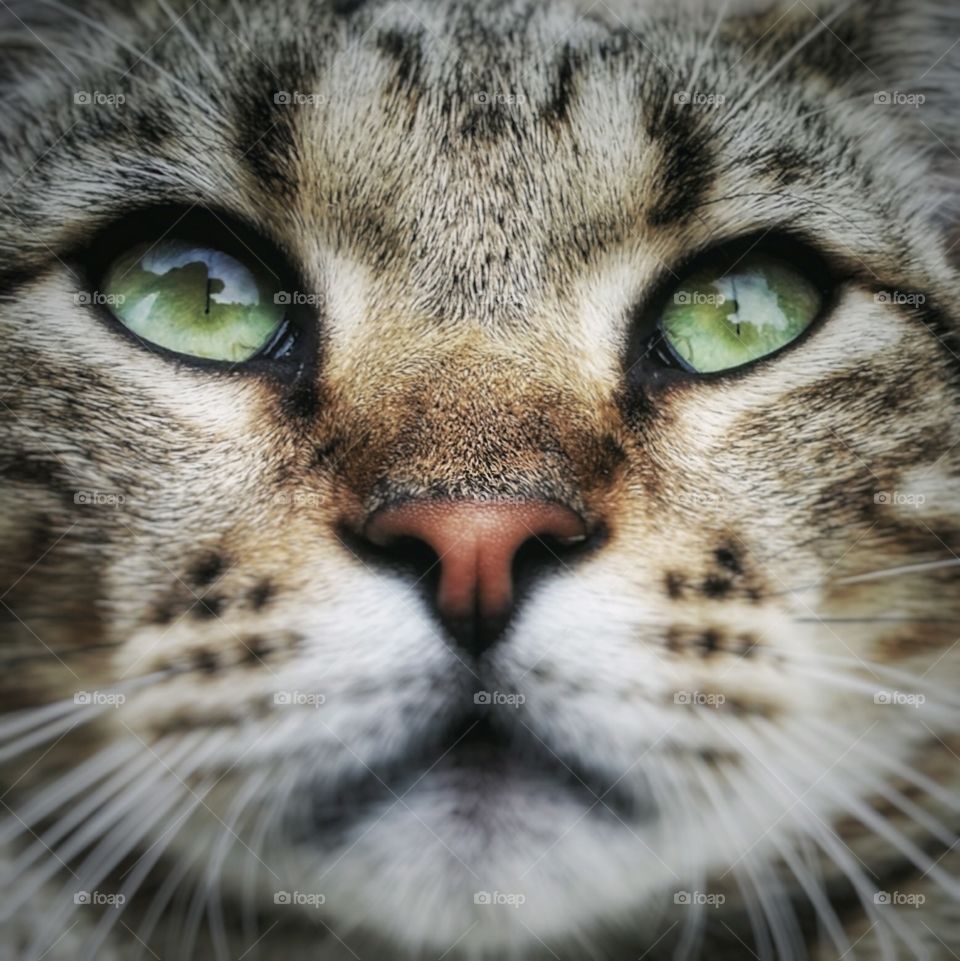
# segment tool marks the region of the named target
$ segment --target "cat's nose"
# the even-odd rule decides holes
[[[364,528],[364,538],[379,549],[410,557],[428,547],[428,557],[420,561],[421,576],[438,573],[435,600],[437,611],[450,632],[471,654],[478,656],[497,639],[513,607],[518,563],[525,556],[530,562],[562,560],[564,553],[586,543],[589,532],[584,519],[571,509],[555,503],[535,501],[499,502],[414,500],[376,512]]]

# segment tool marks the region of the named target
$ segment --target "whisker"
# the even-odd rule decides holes
[[[128,69],[132,70],[140,61],[153,68],[162,77],[170,82],[211,117],[224,123],[225,119],[210,101],[200,96],[193,87],[185,83],[173,74],[166,70],[136,47],[95,20],[56,0],[33,0],[33,2],[49,7],[102,34],[137,58],[136,63]]]
[[[872,809],[857,796],[840,788],[822,776],[812,782],[811,789],[828,796],[841,807],[844,812],[858,820],[895,849],[926,877],[934,881],[955,900],[960,899],[960,880],[948,874],[936,861],[880,814]],[[809,763],[809,755],[797,750],[798,733],[794,730],[789,737],[778,737],[779,750],[793,756],[797,762]]]
[[[49,784],[26,803],[21,811],[14,811],[6,801],[0,801],[12,813],[0,823],[0,846],[7,844],[20,834],[51,814],[78,794],[87,790],[119,766],[131,760],[139,752],[136,744],[130,740],[113,743]]]
[[[870,760],[925,792],[940,803],[954,811],[960,813],[960,798],[947,788],[926,775],[889,754],[875,748],[865,741],[860,741],[855,750],[868,756]],[[817,718],[812,717],[807,719],[807,723],[829,736],[835,732],[834,726]]]
[[[877,687],[864,679],[824,670],[820,670],[797,662],[792,670],[812,678],[827,686],[842,690],[856,691],[874,699],[879,693]],[[927,700],[923,705],[923,715],[928,719],[932,716],[949,723],[957,721],[958,715],[956,705],[946,706]],[[907,711],[918,713],[912,704],[905,703],[900,705],[903,709],[899,716],[902,718],[911,716]],[[917,691],[903,691],[908,695],[915,695]],[[899,705],[890,704],[885,707],[894,708]]]
[[[193,7],[189,8],[185,13],[179,16],[172,10],[166,0],[156,0],[159,6],[169,18],[173,26],[181,33],[210,71],[219,81],[223,82],[223,76],[218,66],[200,44],[195,35],[187,26],[185,21],[188,14]]]
[[[73,858],[99,839],[105,830],[129,809],[137,805],[168,773],[161,763],[151,774],[143,775],[141,769],[157,759],[151,754],[144,754],[141,759],[145,763],[134,769],[128,780],[137,779],[131,790],[123,790],[125,784],[113,784],[105,798],[99,797],[96,805],[85,804],[70,812],[20,858],[11,873],[15,878],[40,855],[47,851],[51,856],[22,883],[0,911],[0,922],[9,920],[42,886]],[[177,760],[194,746],[201,736],[195,733],[184,736],[168,753],[166,764]],[[75,827],[76,831],[55,851],[50,847]]]
[[[267,850],[267,839],[280,825],[287,810],[290,798],[300,782],[301,774],[296,768],[290,768],[279,785],[275,787],[274,799],[271,805],[264,807],[258,818],[248,846],[248,852],[240,885],[241,919],[245,943],[254,943],[260,938],[256,924],[257,913],[255,907],[257,870],[263,865],[252,852]]]
[[[956,833],[945,825],[930,812],[923,808],[888,782],[864,769],[863,765],[851,765],[847,770],[847,775],[863,784],[868,791],[887,801],[933,837],[949,848],[956,844],[960,839]],[[822,726],[819,736],[813,736],[811,731],[798,735],[814,748],[819,745],[818,737],[825,737]],[[832,732],[833,742],[844,746],[842,732],[835,728]]]
[[[175,836],[202,802],[216,782],[215,778],[210,777],[199,786],[194,794],[188,797],[180,812],[176,814],[171,823],[154,843],[144,852],[130,871],[126,881],[119,893],[123,896],[123,906],[129,903],[170,845]],[[122,910],[118,909],[104,914],[90,939],[84,946],[83,961],[95,961],[110,932],[121,917]]]
[[[691,905],[686,917],[673,955],[674,961],[700,957],[705,935],[704,904],[698,899]],[[659,766],[660,772],[670,791],[674,804],[680,804],[685,819],[702,825],[705,819],[702,811],[689,802],[688,785],[673,765],[662,760]],[[693,890],[703,889],[706,884],[706,873],[704,867],[685,844],[681,841],[677,853],[685,862],[683,868],[677,872],[689,879]]]
[[[182,928],[181,956],[189,958],[194,956],[195,943],[205,908],[209,911],[211,937],[218,958],[229,954],[222,914],[217,896],[220,872],[232,846],[235,842],[237,824],[243,814],[248,813],[248,803],[273,771],[267,769],[250,776],[243,788],[238,792],[222,819],[222,829],[216,845],[212,851],[203,877],[199,879],[187,921]]]
[[[826,893],[822,881],[818,882],[813,876],[811,869],[805,866],[788,839],[781,838],[781,832],[770,830],[769,835],[770,842],[776,849],[781,859],[796,879],[836,950],[838,958],[846,957],[851,950],[851,946],[844,931],[843,926]],[[727,781],[743,805],[752,811],[757,823],[761,823],[770,812],[764,812],[757,803],[753,793],[737,784],[733,774],[725,772]],[[803,841],[810,840],[804,836]]]
[[[760,775],[754,784],[757,788],[775,794],[784,808],[784,817],[789,816],[799,830],[803,831],[824,853],[849,881],[868,919],[881,929],[888,928],[908,947],[919,961],[928,961],[914,933],[895,912],[880,913],[873,899],[876,888],[868,880],[852,853],[833,831],[803,800],[803,792],[808,786],[798,779],[797,790],[784,784],[780,775],[759,759],[767,746],[764,741],[773,742],[773,750],[778,751],[782,743],[789,742],[789,734],[775,735],[768,725],[758,731],[757,725],[748,723],[740,732],[743,740],[752,740],[753,748],[747,747],[743,755],[746,762],[757,769]],[[805,757],[792,771],[783,770],[784,776],[798,778],[798,771],[806,770],[810,783],[823,774],[821,770],[811,767]],[[888,938],[880,937],[877,942],[883,961],[898,961],[895,946]]]
[[[82,714],[85,722],[113,707],[109,697],[101,697],[98,704],[79,704],[75,696],[70,699],[65,699],[37,707],[0,715],[0,741],[4,741],[16,735],[31,731],[30,737],[36,735],[38,726],[52,721],[48,726],[52,733],[35,741],[31,741],[21,749],[18,742],[6,745],[0,752],[0,761],[7,760],[29,747],[54,737],[63,729],[62,725],[69,727],[75,719],[58,720],[71,713]],[[126,694],[155,683],[182,669],[170,668],[125,680],[98,693],[104,695]]]
[[[725,116],[719,128],[721,130],[738,114],[740,110],[749,105],[758,92],[764,89],[776,75],[786,68],[796,55],[822,32],[834,21],[854,5],[855,0],[848,0],[838,6],[822,19],[818,17],[816,25],[795,43],[790,48],[746,93]]]
[[[880,580],[905,574],[924,573],[931,571],[960,566],[960,559],[953,558],[937,561],[923,562],[870,571],[859,574],[835,578],[830,578],[793,588],[788,588],[780,591],[772,592],[769,596],[774,597],[814,590],[830,585],[843,586]]]
[[[871,660],[809,651],[801,654],[795,652],[777,651],[776,656],[784,661],[801,666],[815,666],[829,665],[848,668],[858,673],[866,671],[878,678],[885,678],[889,683],[902,684],[912,692],[920,692],[945,705],[960,708],[960,696],[954,691],[924,677]],[[835,671],[829,677],[839,676]]]
[[[145,913],[135,936],[139,946],[137,957],[141,957],[151,940],[157,925],[163,916],[168,904],[193,868],[193,859],[202,857],[203,849],[199,846],[188,854],[181,854],[179,861],[172,866],[167,876],[155,893]]]
[[[181,770],[175,773],[168,769],[175,761],[167,761],[163,766],[163,774],[158,785],[151,785],[149,796],[149,812],[145,813],[144,804],[138,804],[135,809],[116,812],[106,832],[99,832],[99,841],[86,857],[75,873],[76,882],[67,882],[61,892],[60,903],[64,906],[47,918],[44,927],[37,935],[27,954],[28,961],[38,961],[49,948],[45,935],[51,931],[55,934],[63,928],[77,907],[70,896],[77,883],[86,889],[95,889],[148,834],[166,815],[187,790],[186,779],[210,757],[212,749],[225,742],[227,731],[221,737],[208,738],[204,751],[187,751],[187,759]],[[191,749],[196,739],[184,738]]]
[[[796,916],[778,881],[770,872],[761,870],[749,852],[740,861],[750,881],[756,900],[773,941],[774,954],[768,955],[781,961],[797,958],[801,961],[804,955],[803,942]],[[738,839],[733,851],[742,850],[746,843],[744,833],[729,811],[729,805],[719,788],[716,779],[707,768],[701,765],[694,765],[694,771],[703,786],[712,810],[717,813],[724,825],[724,831],[729,837]],[[739,865],[731,869],[736,877],[739,871]],[[749,892],[744,891],[745,901],[750,901]],[[795,951],[798,943],[802,946],[799,954]],[[769,956],[762,952],[761,958]]]
[[[922,617],[906,615],[848,616],[822,616],[814,614],[810,617],[800,617],[790,618],[793,623],[853,624],[876,624],[881,623],[904,624],[960,624],[960,618],[930,617]]]

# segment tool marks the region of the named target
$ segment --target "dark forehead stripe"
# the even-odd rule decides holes
[[[392,29],[379,32],[376,43],[377,48],[397,65],[390,91],[396,93],[409,92],[417,94],[422,93],[423,79],[422,75],[424,58],[421,35]]]
[[[552,95],[543,111],[542,116],[549,121],[559,124],[566,122],[571,101],[575,91],[575,74],[581,63],[580,59],[574,52],[570,45],[566,43],[558,59],[556,70],[556,77],[552,85]]]
[[[233,103],[235,150],[259,181],[270,189],[279,190],[288,195],[296,190],[295,166],[298,138],[297,119],[303,108],[287,102],[276,102],[280,93],[317,93],[316,73],[308,74],[303,63],[302,54],[295,43],[283,45],[270,62],[249,58],[235,88]],[[318,38],[317,48],[324,49],[325,38]]]
[[[651,197],[652,206],[646,216],[650,226],[667,226],[686,220],[695,212],[708,193],[711,181],[715,175],[716,162],[704,124],[704,112],[695,106],[675,103],[669,84],[660,84],[659,95],[652,96],[647,111],[647,130],[651,140],[661,147],[663,158],[657,171]]]

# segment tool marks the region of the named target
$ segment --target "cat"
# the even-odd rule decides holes
[[[0,653],[3,885],[0,956],[16,959],[584,959],[945,960],[959,950],[960,514],[959,13],[945,0],[693,2],[534,0],[7,1],[0,16],[0,319],[5,359],[0,377]]]

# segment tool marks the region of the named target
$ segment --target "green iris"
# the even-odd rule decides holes
[[[178,353],[206,359],[234,362],[245,361],[262,349],[283,321],[285,309],[277,300],[278,287],[274,276],[252,259],[243,261],[221,250],[173,238],[152,244],[139,244],[117,258],[108,269],[101,290],[116,317],[135,334],[159,346]]]
[[[822,296],[818,288],[803,274],[783,260],[763,254],[747,256],[727,270],[710,267],[695,271],[674,292],[663,311],[660,323],[662,333],[677,356],[696,373],[711,373],[736,368],[771,354],[789,344],[804,332],[818,315],[822,305]]]

